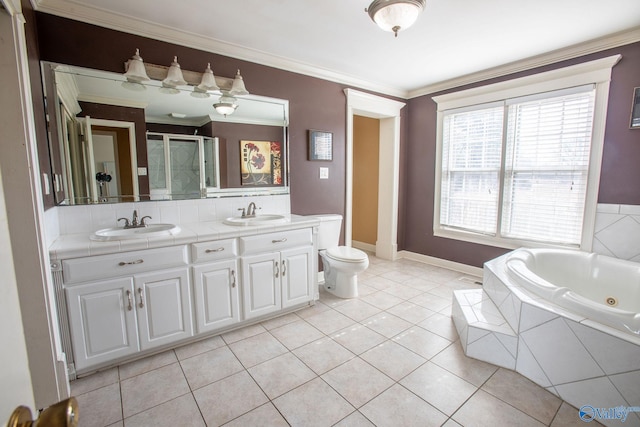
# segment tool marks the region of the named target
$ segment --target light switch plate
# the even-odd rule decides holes
[[[319,170],[319,178],[322,179],[328,179],[329,177],[329,169],[326,167],[320,167]]]
[[[138,176],[146,176],[147,174],[147,168],[145,167],[138,167]]]

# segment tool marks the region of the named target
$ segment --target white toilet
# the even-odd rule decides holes
[[[358,296],[357,274],[365,271],[369,264],[367,253],[354,248],[343,246],[338,246],[342,221],[342,215],[313,215],[321,221],[317,237],[319,254],[322,258],[325,282],[324,286],[327,291],[341,298],[354,298]]]

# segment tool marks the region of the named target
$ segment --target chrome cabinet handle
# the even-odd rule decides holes
[[[124,262],[124,261],[118,263],[119,266],[133,265],[137,264],[141,264],[145,261],[143,259],[139,259],[137,260],[128,262]]]
[[[144,308],[144,305],[143,292],[142,288],[138,288],[138,291],[140,299],[139,307],[142,308]]]
[[[275,263],[275,277],[278,278],[279,276],[279,268],[277,260]]]
[[[232,280],[232,288],[235,288],[236,286],[236,281],[235,270],[231,270]]]
[[[279,243],[286,242],[287,240],[287,238],[284,238],[280,239],[276,239],[272,240],[272,243]]]
[[[223,247],[219,247],[221,248],[213,249],[207,249],[206,248],[205,253],[211,253],[224,251],[226,249]]]
[[[284,260],[282,262],[282,277],[285,277],[286,273],[286,264]]]
[[[127,290],[126,289],[126,293],[128,301],[128,306],[127,308],[129,312],[130,310],[131,312],[133,303],[132,298],[131,291]]]

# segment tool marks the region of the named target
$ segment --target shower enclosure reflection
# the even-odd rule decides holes
[[[195,198],[215,193],[219,189],[218,138],[196,136],[174,135],[148,132],[147,137],[147,150],[150,196],[151,200]]]

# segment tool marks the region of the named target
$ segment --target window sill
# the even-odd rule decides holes
[[[516,249],[521,247],[538,248],[553,248],[576,249],[580,249],[580,247],[573,245],[566,245],[533,241],[529,240],[507,239],[485,235],[477,233],[468,232],[441,227],[442,228],[434,228],[434,236],[437,237],[494,247],[509,249]]]

